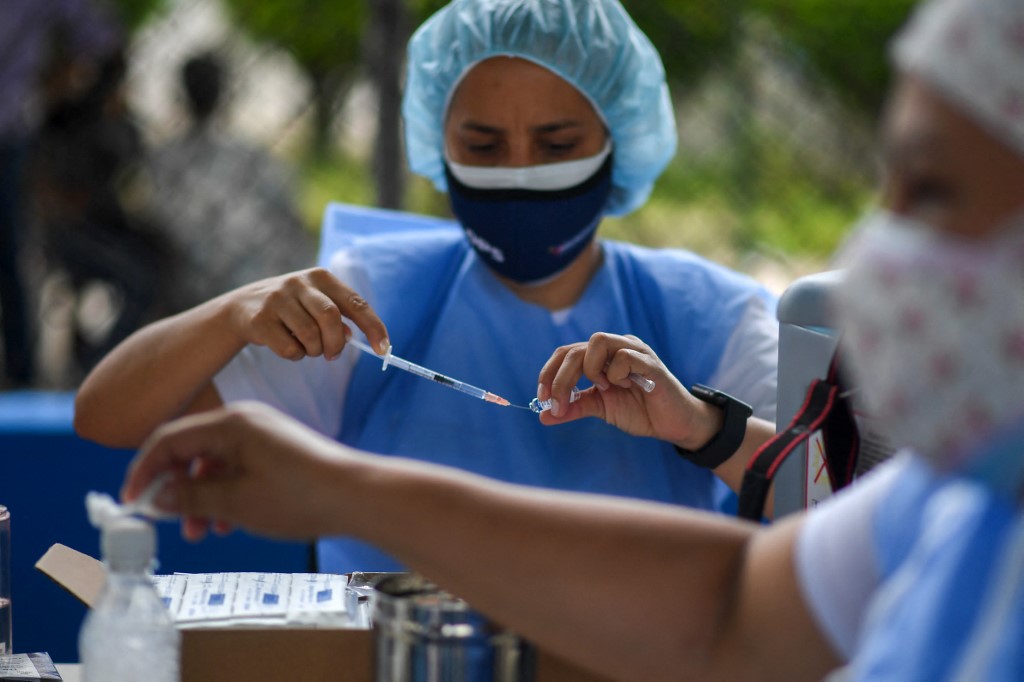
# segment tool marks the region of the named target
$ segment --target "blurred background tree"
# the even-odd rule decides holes
[[[744,2],[740,0],[722,0],[712,3],[689,0],[643,0],[625,3],[634,20],[659,50],[669,78],[684,89],[696,88],[707,73],[733,57],[739,41]]]
[[[917,0],[750,0],[749,7],[770,19],[777,30],[799,50],[805,64],[833,87],[847,105],[874,119],[881,111],[890,75],[886,46],[890,38],[906,20]]]
[[[662,54],[676,106],[680,132],[680,151],[658,183],[646,208],[622,220],[609,220],[603,234],[657,246],[687,246],[740,268],[751,254],[817,268],[870,197],[873,185],[873,132],[890,74],[884,46],[907,16],[915,0],[669,0],[625,0],[626,8]],[[413,29],[446,3],[440,0],[162,0],[169,5],[223,4],[240,32],[258,45],[271,45],[292,58],[311,83],[308,147],[289,152],[302,171],[307,220],[316,225],[326,201],[337,200],[445,214],[448,202],[422,179],[409,177],[402,149],[400,103],[406,42]],[[129,7],[159,6],[161,0],[117,0]]]
[[[238,22],[254,39],[267,41],[288,50],[308,74],[313,84],[315,115],[310,150],[321,161],[329,161],[333,147],[332,126],[348,92],[361,74],[365,74],[377,95],[379,116],[371,163],[375,189],[375,205],[397,209],[403,206],[406,186],[400,122],[401,79],[407,41],[414,21],[418,23],[444,3],[427,0],[348,0],[226,0]]]
[[[367,5],[375,0],[225,0],[226,5],[241,28],[257,41],[265,41],[287,50],[308,75],[313,87],[313,132],[310,149],[316,155],[328,155],[331,149],[331,126],[344,97],[356,80],[361,64],[363,38],[368,14]]]

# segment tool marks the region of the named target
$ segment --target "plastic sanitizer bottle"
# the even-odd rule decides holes
[[[148,521],[128,516],[109,519],[102,527],[102,552],[108,571],[107,582],[94,608],[87,614],[80,631],[79,646],[84,682],[179,682],[180,637],[170,615],[156,591],[149,575],[155,557],[156,541],[154,528]]]

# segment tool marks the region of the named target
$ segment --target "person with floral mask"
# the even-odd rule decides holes
[[[235,525],[282,538],[345,533],[376,543],[500,622],[548,650],[614,680],[819,680],[845,665],[843,680],[1024,680],[1024,252],[1024,4],[1016,0],[928,0],[898,37],[893,52],[898,75],[884,124],[885,175],[882,207],[857,229],[840,257],[847,270],[836,312],[858,388],[895,443],[907,449],[806,514],[796,514],[767,527],[681,507],[516,487],[444,467],[362,453],[327,439],[263,405],[237,405],[162,426],[131,466],[122,497],[132,501],[163,471],[177,473],[156,504],[183,517],[183,533],[192,538]],[[585,372],[598,386],[551,423],[594,415],[633,430],[682,418],[655,411],[656,400],[624,400],[627,372],[640,370],[677,395],[684,391],[653,352],[632,338],[608,335],[554,354],[539,378],[546,391]]]
[[[769,427],[775,415],[777,344],[774,297],[754,281],[684,251],[645,249],[594,237],[603,216],[628,214],[642,205],[677,147],[674,116],[660,57],[617,0],[456,0],[429,19],[410,40],[403,112],[410,167],[446,192],[462,231],[424,231],[366,237],[336,255],[329,271],[313,270],[255,283],[146,329],[120,347],[85,381],[77,397],[76,425],[82,435],[111,445],[136,446],[159,424],[173,417],[244,399],[266,401],[325,435],[361,449],[446,464],[514,483],[649,499],[707,509],[727,509],[740,479],[743,455],[716,435],[724,422],[720,407],[686,395],[687,416],[669,442],[633,437],[595,419],[549,430],[528,412],[486,404],[397,371],[382,373],[380,360],[343,348],[348,331],[340,316],[349,316],[377,349],[390,340],[395,354],[526,405],[537,393],[537,372],[555,348],[602,331],[643,337],[685,385],[712,384],[736,398],[734,419]],[[400,565],[376,549],[344,538],[319,543],[319,568],[332,571],[397,569]],[[669,395],[659,384],[650,397]]]

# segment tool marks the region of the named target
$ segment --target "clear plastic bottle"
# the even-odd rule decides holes
[[[156,541],[153,526],[148,522],[132,517],[111,518],[104,526],[102,533],[102,552],[108,570],[107,583],[95,606],[86,616],[79,635],[79,649],[85,682],[179,682],[180,635],[150,579],[149,572],[154,560]]]

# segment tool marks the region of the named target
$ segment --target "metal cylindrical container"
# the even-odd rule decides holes
[[[6,506],[0,505],[0,654],[12,654],[12,621],[11,588],[10,580],[12,567],[10,554],[11,548],[11,538],[10,513]]]
[[[517,636],[496,626],[462,600],[439,589],[430,582],[412,574],[394,574],[383,579],[375,585],[372,616],[376,643],[376,682],[530,682],[533,678],[533,657],[527,644]]]

